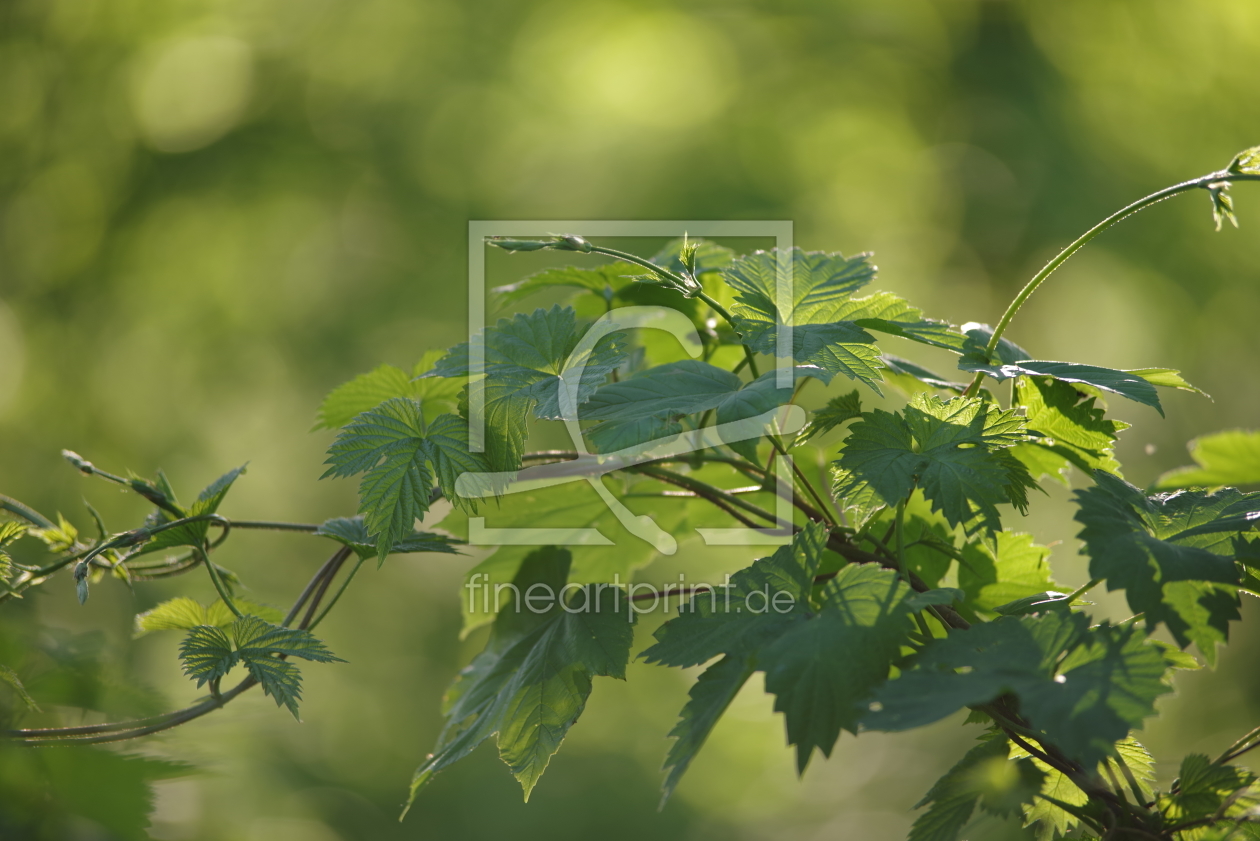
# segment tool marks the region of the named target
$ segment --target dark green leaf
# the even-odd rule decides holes
[[[453,685],[447,701],[447,725],[434,752],[418,769],[412,785],[412,797],[433,775],[464,756],[490,735],[498,733],[499,753],[521,783],[527,797],[569,729],[582,712],[591,689],[593,675],[623,677],[632,638],[633,616],[622,588],[595,585],[564,590],[570,563],[569,552],[548,547],[527,557],[513,583],[522,598],[508,601],[499,612],[487,647]],[[562,605],[557,598],[545,602],[545,610],[523,598],[532,592],[538,595],[569,596]]]
[[[1191,487],[1212,487],[1260,484],[1260,431],[1230,430],[1199,437],[1191,441],[1188,446],[1192,458],[1198,466],[1187,466],[1164,473],[1156,483],[1156,487],[1163,489]]]
[[[794,446],[799,446],[814,437],[825,434],[844,423],[861,416],[861,403],[857,389],[851,392],[831,399],[825,406],[815,412],[811,419],[798,435]]]
[[[1026,505],[1025,489],[1033,484],[1024,466],[1002,450],[1023,438],[1023,420],[1012,411],[1005,411],[986,401],[961,397],[945,400],[924,394],[914,397],[901,416],[877,410],[863,415],[863,420],[853,425],[837,465],[848,474],[834,488],[839,499],[862,492],[862,485],[869,485],[887,505],[907,498],[919,486],[935,509],[943,512],[952,526],[962,524],[970,533],[980,527],[994,532],[1002,528],[995,504],[1009,502],[1022,508]]]
[[[223,677],[237,663],[237,656],[233,650],[231,641],[225,632],[219,628],[205,625],[192,628],[181,644],[180,652],[184,673],[197,681],[198,688],[210,681]]]
[[[351,548],[360,557],[366,558],[377,554],[376,545],[369,534],[362,516],[329,519],[315,533],[328,537]],[[393,554],[420,553],[425,552],[458,553],[457,546],[459,542],[447,536],[433,533],[413,531],[411,534],[396,541],[389,551]]]
[[[1234,536],[1260,522],[1260,494],[1245,495],[1230,488],[1210,494],[1198,490],[1148,496],[1135,487],[1103,471],[1095,471],[1096,487],[1075,492],[1079,509],[1075,519],[1085,527],[1079,535],[1090,558],[1090,577],[1107,579],[1108,589],[1124,589],[1131,609],[1145,614],[1146,626],[1152,630],[1163,621],[1183,648],[1194,641],[1210,663],[1215,659],[1215,643],[1227,640],[1228,622],[1239,617],[1235,589],[1240,580],[1232,558]]]
[[[1048,376],[1065,383],[1079,383],[1117,394],[1154,408],[1163,416],[1163,409],[1154,385],[1143,377],[1131,372],[1075,363],[1034,360],[1023,360],[1011,363],[993,364],[964,355],[958,366],[962,370],[972,372],[982,372],[998,380],[1003,380],[1023,376],[1039,377]]]
[[[323,643],[307,630],[283,627],[268,622],[256,616],[246,615],[237,619],[231,626],[231,633],[236,644],[238,656],[248,662],[273,655],[285,655],[317,662],[345,662],[332,654]]]
[[[251,676],[261,684],[265,694],[273,698],[277,705],[287,707],[295,719],[299,719],[298,704],[301,699],[301,678],[300,669],[294,664],[269,657],[246,658],[245,663]]]
[[[761,559],[730,577],[730,586],[695,594],[677,616],[658,628],[654,635],[658,642],[639,655],[651,663],[683,667],[698,665],[723,654],[741,657],[752,654],[779,637],[790,627],[804,620],[810,611],[809,596],[826,541],[826,528],[814,523],[796,535],[790,545],[780,547],[771,557]],[[783,611],[772,606],[773,597],[780,594]]]
[[[885,681],[911,630],[912,591],[894,572],[871,565],[847,565],[827,584],[822,595],[823,609],[811,620],[795,623],[757,653],[757,668],[766,671],[766,690],[776,695],[775,710],[785,714],[789,744],[796,745],[798,771],[803,772],[815,748],[829,756],[842,728],[855,733],[875,689]]]
[[[561,419],[562,413],[560,398],[562,375],[578,369],[579,374],[569,373],[576,391],[575,405],[580,407],[626,358],[620,332],[602,337],[588,353],[575,352],[587,328],[578,324],[573,309],[556,306],[549,310],[537,309],[531,315],[519,314],[483,331],[485,378],[469,384],[468,389],[480,392],[483,399],[487,457],[492,470],[507,471],[518,469],[524,445],[526,419],[530,414],[543,419]],[[470,369],[469,345],[465,342],[450,350],[425,377],[466,377]],[[469,406],[467,393],[460,405]]]

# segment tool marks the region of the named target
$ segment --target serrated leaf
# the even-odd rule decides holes
[[[668,735],[676,740],[671,746],[664,765],[667,775],[662,787],[662,805],[668,800],[690,764],[729,705],[754,671],[752,657],[725,657],[702,673],[689,692],[689,698],[680,715],[680,719]]]
[[[922,311],[893,293],[880,292],[860,299],[851,299],[831,314],[832,320],[852,321],[861,327],[896,336],[932,346],[946,349],[962,354],[967,338],[952,325],[924,317]]]
[[[453,685],[447,705],[447,724],[434,751],[418,769],[412,783],[412,797],[433,775],[472,751],[480,742],[497,732],[500,755],[521,783],[527,797],[566,734],[583,710],[595,675],[623,677],[632,637],[634,615],[621,588],[588,586],[570,590],[567,602],[548,601],[542,611],[537,603],[508,602],[497,616],[487,647]],[[512,583],[520,593],[543,592],[563,596],[571,558],[567,551],[547,547],[531,554]]]
[[[990,539],[968,543],[962,549],[963,562],[959,565],[958,584],[967,594],[967,603],[975,608],[992,611],[1017,600],[1060,589],[1052,579],[1048,562],[1050,548],[1035,544],[1032,535],[1005,531],[994,534]]]
[[[1067,755],[1091,767],[1111,752],[1112,746],[1154,712],[1154,700],[1171,690],[1163,679],[1168,668],[1159,648],[1149,644],[1135,627],[1102,625],[1090,629],[1085,615],[1054,611],[1035,616],[1003,617],[928,643],[917,656],[913,667],[875,693],[879,705],[862,720],[868,729],[900,731],[926,725],[963,707],[987,703],[1010,691],[1019,698],[1021,713]]]
[[[1197,465],[1178,468],[1161,475],[1155,485],[1159,489],[1232,486],[1260,484],[1260,431],[1250,431],[1238,429],[1219,432],[1194,439],[1188,445],[1191,457]]]
[[[864,382],[878,392],[880,356],[869,333],[838,314],[855,292],[870,282],[876,272],[865,253],[852,258],[794,248],[789,252],[759,251],[736,260],[722,275],[737,292],[737,302],[730,311],[744,343],[758,352],[779,356],[777,334],[784,324],[792,325],[792,356],[798,363],[820,367],[820,378],[827,382],[837,373]],[[778,263],[781,259],[789,262],[783,279],[790,282],[790,309],[781,312],[777,304]]]
[[[0,581],[8,581],[10,577],[12,559],[6,550],[8,546],[27,533],[27,525],[13,521],[0,521]]]
[[[815,749],[829,756],[842,728],[855,732],[871,692],[885,680],[911,630],[912,592],[892,571],[873,566],[846,565],[823,587],[817,611],[810,606],[810,594],[826,540],[826,528],[814,523],[770,556],[731,576],[730,587],[694,595],[685,609],[655,632],[658,642],[640,655],[650,662],[689,667],[726,654],[729,670],[742,669],[745,663],[766,672],[766,690],[776,695],[775,710],[785,714],[789,743],[796,746],[798,770],[803,771]],[[709,687],[695,690],[708,706],[692,706],[690,716],[718,715],[711,706],[730,702],[710,695]],[[688,762],[699,741],[681,752]]]
[[[606,453],[641,445],[675,434],[681,429],[677,421],[685,416],[715,409],[717,423],[724,424],[758,416],[790,401],[794,389],[777,387],[777,372],[771,371],[746,384],[730,372],[699,360],[684,360],[648,369],[620,382],[608,384],[597,391],[582,410],[582,420],[598,422],[585,431],[598,451]],[[754,460],[757,439],[727,442],[736,451]],[[794,379],[816,375],[816,368],[795,367],[793,373]]]
[[[560,393],[564,372],[580,368],[580,375],[570,375],[576,387],[575,404],[580,407],[626,358],[620,332],[601,337],[589,353],[575,353],[587,327],[578,324],[573,308],[555,306],[549,310],[537,309],[530,315],[518,314],[482,331],[485,378],[469,384],[468,389],[480,392],[484,408],[486,457],[493,471],[513,471],[520,466],[525,434],[525,420],[530,414],[543,419],[559,419],[562,415]],[[466,377],[470,369],[469,345],[465,342],[451,349],[425,377]],[[469,406],[467,392],[460,405]]]
[[[695,594],[676,616],[653,632],[658,642],[639,655],[651,663],[682,667],[698,665],[721,655],[743,656],[754,654],[765,645],[777,639],[790,627],[804,620],[810,612],[809,597],[826,542],[826,528],[812,523],[795,536],[791,544],[779,547],[771,557],[761,559],[730,577],[730,586]],[[777,594],[783,594],[782,603],[788,609],[780,611],[760,603]]]
[[[429,351],[416,363],[411,374],[390,365],[383,365],[336,388],[325,398],[318,412],[318,420],[312,431],[320,429],[337,429],[349,423],[358,415],[394,397],[407,397],[419,400],[427,422],[442,413],[454,411],[463,382],[458,379],[416,379],[431,370],[438,359],[445,355],[445,351]]]
[[[803,772],[815,748],[828,757],[842,728],[855,734],[873,691],[885,681],[910,632],[913,592],[894,572],[871,565],[847,565],[825,586],[821,599],[823,607],[815,617],[791,626],[756,654],[756,667],[766,672],[766,690],[776,695],[775,710],[785,714],[789,744],[796,746],[798,772]]]
[[[268,657],[245,659],[245,664],[251,676],[260,683],[265,694],[272,697],[278,706],[282,705],[289,709],[295,719],[299,719],[298,704],[301,699],[301,676],[300,669],[292,663]]]
[[[1141,490],[1103,471],[1095,471],[1096,487],[1075,492],[1079,511],[1074,518],[1085,527],[1078,536],[1085,544],[1082,551],[1090,556],[1090,577],[1107,579],[1108,590],[1124,589],[1131,609],[1143,613],[1148,630],[1164,622],[1182,648],[1194,641],[1210,663],[1215,661],[1215,643],[1227,640],[1229,621],[1239,618],[1236,587],[1240,580],[1232,558],[1232,538],[1260,523],[1260,494],[1246,495],[1230,488],[1211,494],[1201,491],[1184,491],[1147,497]]]
[[[849,421],[862,416],[859,392],[855,390],[831,399],[825,406],[815,411],[810,420],[797,436],[794,446],[798,446],[817,436],[822,435]]]
[[[1113,450],[1118,433],[1129,427],[1127,423],[1107,419],[1103,410],[1095,406],[1095,398],[1082,395],[1068,383],[1051,379],[1020,377],[1015,383],[1015,403],[1025,408],[1027,429],[1033,440],[1015,450],[1014,454],[1031,467],[1033,473],[1043,472],[1058,476],[1067,484],[1061,471],[1071,464],[1088,473],[1096,469],[1117,473],[1119,469]],[[1040,451],[1035,454],[1027,452],[1028,448]]]
[[[879,411],[863,414],[863,420],[853,425],[836,465],[848,473],[834,488],[839,499],[861,492],[860,484],[868,485],[889,505],[908,498],[918,486],[936,510],[940,510],[952,525],[962,525],[969,533],[981,528],[994,532],[1002,529],[996,504],[1009,502],[1022,509],[1026,504],[1025,489],[1033,484],[1024,466],[1002,450],[1023,438],[1023,420],[1013,412],[1003,410],[986,401],[959,397],[946,400],[924,394],[915,396],[901,415]]]
[[[954,841],[970,819],[978,803],[992,814],[1006,815],[1024,803],[1031,803],[1040,789],[1045,774],[1026,758],[1008,759],[1008,746],[1004,738],[993,738],[974,747],[936,783],[916,808],[931,804],[930,808],[914,822],[908,841]]]
[[[76,545],[78,538],[77,528],[71,523],[59,512],[57,516],[58,522],[57,526],[53,528],[28,528],[27,533],[43,542],[52,553],[59,554],[69,550]]]
[[[1234,766],[1214,764],[1207,756],[1200,754],[1191,754],[1184,757],[1175,786],[1177,793],[1162,796],[1157,805],[1168,820],[1179,823],[1215,815],[1219,810],[1225,812],[1221,817],[1233,817],[1232,811],[1244,811],[1247,806],[1240,804],[1240,809],[1230,810],[1226,804],[1250,788],[1257,778],[1252,771]]]
[[[332,539],[349,547],[361,558],[365,558],[377,555],[377,547],[368,532],[362,516],[334,518],[323,523],[315,533]],[[403,537],[395,542],[390,550],[390,554],[401,554],[426,552],[459,553],[457,546],[459,542],[448,536],[426,532],[413,531],[410,535]]]
[[[246,615],[237,619],[231,626],[232,637],[235,642],[238,656],[247,662],[275,655],[293,656],[316,662],[345,662],[332,654],[323,643],[307,630],[284,627],[270,623],[256,616]]]
[[[180,656],[185,674],[196,681],[198,688],[210,681],[218,679],[226,675],[237,662],[237,657],[232,648],[232,643],[225,631],[216,627],[201,625],[191,629],[180,646]]]
[[[407,398],[394,398],[359,416],[341,432],[329,450],[328,469],[321,478],[365,473],[360,485],[360,512],[370,535],[376,538],[378,556],[383,560],[393,546],[412,534],[415,520],[428,510],[435,481],[453,504],[476,510],[476,501],[456,494],[456,481],[463,473],[486,474],[490,468],[481,454],[469,453],[467,423],[454,415],[441,415],[430,425],[425,425],[418,402]]]

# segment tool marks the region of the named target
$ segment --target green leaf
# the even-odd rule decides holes
[[[965,706],[989,703],[1008,691],[1019,697],[1021,713],[1070,757],[1091,766],[1110,753],[1113,745],[1154,712],[1154,699],[1171,690],[1163,680],[1168,667],[1159,647],[1149,644],[1135,627],[1103,625],[1090,629],[1085,615],[1053,611],[1036,616],[1003,617],[928,643],[915,658],[915,666],[876,692],[877,705],[862,721],[868,729],[901,731],[929,724]]]
[[[1059,477],[1066,485],[1067,479],[1062,472],[1071,464],[1088,473],[1098,468],[1118,474],[1119,463],[1115,460],[1113,450],[1118,433],[1129,427],[1127,423],[1107,419],[1103,410],[1095,406],[1096,398],[1083,395],[1066,382],[1040,377],[1020,377],[1015,384],[1015,403],[1025,408],[1027,429],[1033,440],[1016,448],[1013,453],[1029,466],[1034,475],[1044,472]]]
[[[617,291],[633,282],[632,277],[642,273],[643,269],[636,265],[623,262],[615,262],[588,268],[569,266],[546,269],[515,283],[491,289],[497,295],[497,303],[502,306],[516,303],[540,291],[556,287],[567,287],[581,289],[609,299]]]
[[[12,558],[5,549],[18,539],[26,534],[28,526],[14,521],[0,521],[0,581],[6,581],[10,578]]]
[[[817,436],[822,435],[849,421],[862,416],[859,392],[855,389],[851,392],[831,399],[824,407],[815,411],[811,419],[798,435],[794,446],[798,446]]]
[[[418,769],[412,783],[412,797],[434,774],[466,755],[489,736],[497,733],[500,755],[521,784],[527,797],[566,734],[583,710],[595,675],[624,678],[635,616],[622,589],[604,585],[571,588],[563,605],[558,597],[546,602],[545,610],[523,598],[508,601],[497,617],[486,649],[465,670],[447,695],[447,724],[434,751]],[[548,546],[531,554],[512,583],[523,596],[533,593],[563,597],[571,559],[568,552]]]
[[[301,678],[300,669],[292,663],[268,657],[245,659],[245,664],[251,676],[261,684],[265,694],[273,698],[278,706],[284,705],[295,718],[299,720],[298,704],[301,699]]]
[[[925,384],[933,388],[961,394],[966,388],[967,384],[950,381],[908,360],[888,354],[883,354],[880,359],[885,369],[882,373],[886,381],[893,385],[909,396],[921,391],[919,383]]]
[[[1090,556],[1090,577],[1107,579],[1108,590],[1123,588],[1133,612],[1142,612],[1149,630],[1164,622],[1182,648],[1194,641],[1210,663],[1215,661],[1215,643],[1227,640],[1229,621],[1239,618],[1236,591],[1239,578],[1233,559],[1232,538],[1260,522],[1260,494],[1246,495],[1229,488],[1210,494],[1199,490],[1146,496],[1141,490],[1103,471],[1095,471],[1096,487],[1075,492],[1079,511],[1074,518],[1085,527],[1078,536],[1086,543],[1082,551]]]
[[[1085,807],[1089,801],[1088,796],[1060,771],[1031,756],[1016,744],[1010,746],[1010,758],[1028,759],[1046,776],[1039,793],[1046,797],[1038,797],[1024,812],[1024,826],[1037,826],[1038,841],[1051,841],[1064,835],[1081,822],[1077,815],[1063,809],[1051,802],[1049,798],[1074,807]],[[1144,794],[1145,802],[1149,802],[1153,794],[1151,784],[1155,779],[1153,759],[1142,745],[1130,736],[1115,745],[1115,754],[1110,761],[1123,761],[1130,769]],[[1106,772],[1100,763],[1096,774],[1103,778]]]
[[[789,744],[796,745],[798,770],[804,770],[815,748],[829,756],[842,728],[855,733],[872,691],[886,679],[910,633],[913,592],[892,571],[869,565],[845,565],[822,590],[817,611],[811,607],[810,595],[826,541],[826,529],[814,523],[797,535],[793,542],[731,577],[730,587],[693,595],[685,609],[655,632],[658,642],[640,655],[649,661],[686,668],[726,654],[725,665],[713,678],[714,686],[697,687],[683,717],[689,741],[678,754],[688,762],[717,717],[736,688],[729,683],[746,664],[766,672],[766,690],[776,695],[775,710],[785,714]],[[666,785],[669,790],[683,771],[676,768]],[[704,727],[689,722],[700,719]]]
[[[1260,175],[1260,145],[1239,152],[1232,160],[1227,170],[1232,174],[1241,174]]]
[[[1051,577],[1048,561],[1050,549],[1034,543],[1032,535],[1005,531],[996,533],[990,539],[966,544],[962,549],[963,561],[959,566],[958,584],[967,595],[967,603],[975,608],[992,611],[1017,600],[1060,589]]]
[[[176,597],[160,604],[148,611],[138,614],[135,618],[135,638],[152,631],[171,630],[189,630],[200,625],[205,625],[222,628],[232,624],[236,617],[221,599],[204,606],[189,597]],[[285,614],[276,608],[235,597],[232,601],[242,612],[259,617],[270,622],[280,622]]]
[[[853,425],[836,465],[847,473],[834,487],[838,499],[863,493],[862,485],[869,485],[887,505],[909,498],[917,486],[954,527],[961,524],[970,533],[981,527],[991,532],[1002,529],[996,504],[1009,502],[1022,509],[1026,506],[1025,489],[1034,483],[1022,464],[1002,450],[1023,439],[1023,419],[986,401],[959,397],[946,400],[921,393],[912,399],[902,415],[879,411],[863,414],[863,420]]]
[[[148,553],[180,546],[200,547],[204,545],[210,524],[207,520],[186,524],[159,532],[143,546],[140,553]],[[246,471],[246,465],[227,472],[201,491],[196,500],[185,512],[185,516],[192,517],[215,513],[236,479]],[[168,522],[175,518],[169,512],[159,511],[161,522]]]
[[[331,519],[323,523],[315,533],[330,538],[351,548],[359,557],[364,558],[377,555],[377,547],[368,532],[363,516],[345,517]],[[390,554],[402,554],[427,552],[460,553],[456,546],[461,542],[447,536],[426,532],[413,531],[411,534],[396,541],[390,549]]]
[[[1132,372],[1075,363],[1034,360],[1023,360],[1011,363],[993,364],[965,355],[958,365],[961,370],[972,372],[982,372],[998,380],[1003,380],[1023,376],[1037,377],[1048,376],[1065,383],[1080,383],[1119,395],[1154,408],[1163,416],[1164,412],[1154,385],[1143,377]]]
[[[246,661],[277,655],[293,656],[316,662],[345,662],[332,654],[322,642],[306,630],[279,626],[252,615],[246,615],[236,619],[231,628],[238,656]]]
[[[654,634],[658,642],[640,654],[647,662],[680,667],[695,666],[721,655],[745,656],[754,654],[765,645],[777,639],[790,627],[805,620],[810,613],[809,597],[826,542],[826,528],[812,523],[795,536],[791,544],[779,547],[771,557],[760,559],[731,577],[729,586],[693,595],[685,608],[680,608],[679,615],[660,626]],[[781,610],[763,603],[781,593]]]
[[[467,424],[453,415],[442,415],[426,426],[418,402],[407,398],[394,398],[359,416],[342,430],[328,451],[330,468],[320,478],[365,473],[360,485],[360,512],[370,535],[375,536],[378,556],[383,560],[393,546],[414,533],[414,521],[428,510],[435,480],[451,503],[476,510],[476,499],[465,499],[456,493],[456,481],[462,473],[486,474],[490,467],[481,455],[469,453]]]
[[[720,270],[730,265],[735,258],[735,252],[731,249],[708,240],[691,238],[677,238],[667,243],[659,252],[650,258],[650,262],[674,272],[680,272],[686,269],[681,259],[684,244],[695,249],[692,258],[696,275]]]
[[[409,373],[390,365],[383,365],[346,383],[330,392],[319,409],[317,422],[312,431],[320,429],[337,429],[349,423],[358,415],[394,397],[410,397],[421,403],[426,421],[431,421],[440,413],[454,411],[463,382],[458,379],[416,379],[431,370],[438,359],[445,355],[445,351],[428,351]]]
[[[871,565],[847,565],[823,588],[821,611],[808,621],[795,623],[757,653],[757,667],[766,671],[766,690],[776,695],[775,710],[785,714],[789,744],[796,745],[798,772],[803,772],[815,748],[828,757],[842,728],[855,734],[874,690],[886,680],[893,662],[898,659],[911,629],[912,591],[894,572]]]
[[[30,711],[41,712],[40,707],[29,694],[19,676],[8,666],[0,664],[0,681],[8,685],[14,692],[26,707]]]
[[[879,292],[865,298],[850,300],[832,313],[832,320],[852,321],[861,327],[961,353],[968,339],[952,325],[923,317],[922,311],[893,293]]]
[[[1241,808],[1229,809],[1226,804],[1237,800],[1258,779],[1254,773],[1246,769],[1228,765],[1217,765],[1203,754],[1190,754],[1183,759],[1178,778],[1174,785],[1176,793],[1160,797],[1157,805],[1167,819],[1177,823],[1212,816],[1225,806],[1223,817],[1229,817],[1246,810],[1248,804],[1237,804]]]
[[[990,739],[974,747],[936,783],[916,808],[931,804],[929,809],[914,822],[908,841],[954,841],[970,819],[978,802],[990,813],[1005,815],[1026,803],[1032,803],[1035,795],[1040,791],[1045,775],[1031,760],[1023,758],[1009,760],[1007,740],[999,737]]]
[[[52,553],[59,554],[70,550],[78,542],[78,533],[76,527],[71,523],[59,512],[57,516],[59,524],[53,528],[28,528],[27,533],[43,542]]]
[[[875,269],[868,261],[870,255],[864,254],[852,258],[794,248],[787,255],[776,249],[769,252],[759,251],[736,260],[722,275],[737,292],[737,302],[731,310],[735,325],[746,345],[761,353],[779,355],[777,337],[780,326],[792,324],[792,356],[798,363],[819,367],[818,377],[827,383],[837,373],[862,381],[878,392],[879,372],[879,353],[873,338],[864,330],[838,314],[856,291],[866,285],[874,277]],[[780,311],[776,303],[778,263],[781,258],[790,260],[790,310]]]
[[[232,648],[232,643],[225,631],[216,627],[202,625],[192,628],[180,646],[180,657],[185,675],[196,680],[198,688],[210,681],[219,679],[228,673],[237,662],[237,657]]]
[[[480,392],[483,399],[487,458],[492,470],[511,471],[520,467],[526,430],[526,419],[530,414],[543,419],[561,419],[560,392],[564,373],[577,368],[575,401],[580,407],[626,358],[620,332],[602,337],[589,353],[574,354],[587,328],[579,325],[573,309],[556,306],[549,310],[537,309],[531,315],[519,314],[483,331],[485,379],[471,382],[460,405],[469,406],[468,391]],[[466,377],[470,369],[469,345],[465,342],[451,349],[425,377]]]
[[[1193,487],[1212,487],[1260,484],[1260,431],[1228,430],[1196,438],[1188,444],[1191,457],[1198,466],[1181,467],[1163,474],[1156,482],[1156,487],[1162,489]]]
[[[752,657],[724,657],[702,673],[689,692],[689,700],[681,712],[680,719],[668,735],[676,740],[671,746],[664,767],[668,772],[662,788],[662,807],[672,794],[683,775],[724,712],[754,671]]]

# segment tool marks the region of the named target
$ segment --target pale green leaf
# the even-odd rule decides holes
[[[1220,432],[1193,439],[1188,446],[1191,457],[1198,466],[1187,466],[1164,473],[1156,482],[1156,487],[1162,489],[1193,487],[1216,487],[1260,484],[1260,431],[1250,431],[1238,429]]]
[[[995,534],[991,538],[966,544],[962,550],[963,561],[959,565],[958,584],[966,593],[968,604],[981,610],[993,610],[1011,602],[1048,591],[1057,591],[1060,587],[1052,580],[1048,560],[1051,551],[1047,547],[1035,544],[1032,535],[1003,531]]]

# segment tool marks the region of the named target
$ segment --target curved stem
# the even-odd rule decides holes
[[[15,499],[4,495],[0,495],[0,510],[6,510],[24,519],[40,528],[49,529],[56,528],[56,524],[34,509]]]
[[[194,549],[194,553],[198,555],[201,561],[205,565],[212,582],[222,601],[236,617],[240,619],[244,615],[234,603],[208,555],[204,549],[199,547]]]
[[[1176,195],[1223,181],[1260,180],[1260,176],[1232,173],[1222,170],[1165,188],[1136,201],[1110,215],[1087,231],[1062,250],[1043,267],[1024,287],[1010,304],[998,323],[986,348],[986,356],[991,359],[1003,334],[1021,307],[1043,282],[1078,250],[1100,234],[1117,223],[1141,210]],[[984,375],[979,371],[963,395],[971,397],[975,394]]]
[[[336,604],[344,593],[364,562],[363,558],[359,556],[356,563],[342,583],[340,587],[329,602],[314,620],[307,626],[307,630],[312,630],[319,625]]]

